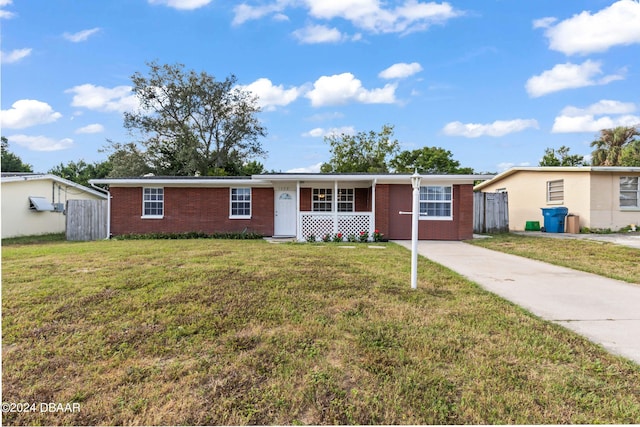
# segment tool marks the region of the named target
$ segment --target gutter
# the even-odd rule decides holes
[[[104,240],[109,240],[111,235],[110,229],[111,219],[111,195],[109,191],[101,187],[96,186],[93,180],[89,180],[89,184],[94,188],[100,192],[102,193],[106,193],[107,199],[107,228],[106,232],[107,236]]]

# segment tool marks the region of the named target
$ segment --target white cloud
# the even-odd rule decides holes
[[[463,15],[463,12],[455,9],[448,3],[422,2],[415,0],[407,0],[399,6],[393,9],[382,8],[380,0],[305,0],[311,16],[321,19],[330,19],[339,18],[348,20],[355,26],[374,33],[409,32],[423,30],[434,24],[441,24],[453,18]]]
[[[302,43],[307,44],[330,43],[334,43],[339,42],[346,38],[338,29],[329,27],[322,25],[309,25],[301,29],[296,30],[291,34]]]
[[[273,3],[259,6],[253,6],[243,3],[234,7],[234,11],[235,15],[231,25],[240,25],[248,21],[262,18],[265,16],[273,14],[275,19],[279,21],[284,21],[288,20],[288,17],[282,13],[291,2],[288,0],[278,0]]]
[[[75,133],[80,134],[89,134],[100,133],[104,131],[104,126],[100,124],[91,124],[80,128],[75,131]]]
[[[474,138],[482,136],[487,136],[498,137],[517,132],[530,128],[539,129],[538,121],[531,119],[516,119],[507,121],[499,120],[489,124],[484,124],[464,123],[457,121],[446,124],[442,131],[445,135],[452,136],[463,136],[469,138]]]
[[[68,138],[57,140],[43,136],[31,136],[18,134],[9,136],[8,138],[11,142],[27,148],[32,151],[57,151],[70,148],[73,144],[73,140]]]
[[[95,34],[101,30],[101,29],[97,27],[95,28],[89,29],[77,32],[78,33],[70,33],[64,32],[63,37],[67,40],[76,43],[85,41],[91,36]]]
[[[15,13],[8,11],[0,9],[0,19],[10,19],[14,17],[15,17]],[[12,0],[0,0],[0,8],[11,5],[12,4]]]
[[[541,28],[549,28],[553,23],[557,22],[557,18],[553,17],[547,17],[535,20],[534,20],[532,25],[534,29]]]
[[[411,63],[397,63],[380,72],[378,76],[384,79],[393,79],[406,78],[423,70],[422,66],[416,62]]]
[[[35,100],[26,99],[19,100],[12,104],[10,109],[0,111],[0,124],[2,128],[19,129],[42,124],[50,123],[56,121],[63,115],[55,111],[48,103]]]
[[[508,170],[514,167],[525,167],[530,166],[530,162],[524,162],[516,164],[517,163],[507,162],[504,162],[497,164],[498,170],[498,172],[503,172]]]
[[[322,165],[323,165],[323,161],[319,163],[305,167],[291,169],[286,171],[286,173],[319,173]]]
[[[16,49],[6,53],[4,51],[0,51],[0,62],[4,64],[8,64],[17,62],[30,55],[33,49],[30,48],[25,48],[21,49]]]
[[[525,86],[528,93],[531,97],[539,97],[551,93],[566,89],[577,88],[596,85],[604,85],[616,80],[620,80],[624,79],[623,73],[607,75],[603,77],[595,78],[603,73],[601,69],[601,62],[588,60],[579,65],[570,63],[559,64],[537,76],[533,76],[527,81]]]
[[[213,0],[147,0],[151,4],[158,4],[180,10],[193,10],[207,5]]]
[[[93,110],[108,112],[122,112],[135,110],[138,106],[137,98],[132,94],[130,86],[117,86],[113,88],[107,88],[90,84],[83,84],[72,88],[65,91],[65,93],[73,93],[72,107],[82,107]]]
[[[592,115],[615,114],[621,114],[632,113],[636,111],[636,106],[634,103],[611,100],[602,100],[585,108],[580,108],[572,106],[568,106],[563,109],[561,113],[562,115],[573,116],[578,116],[588,114]]]
[[[243,89],[254,93],[258,98],[258,103],[260,107],[269,110],[273,110],[278,106],[285,106],[296,100],[302,94],[302,89],[294,87],[289,89],[284,89],[283,85],[275,86],[268,78],[261,78],[248,85],[239,87]]]
[[[580,108],[572,106],[565,107],[555,119],[552,129],[552,133],[568,133],[597,132],[602,129],[620,126],[633,126],[640,123],[640,116],[632,115],[636,110],[636,105],[632,103],[624,103],[619,101],[609,100],[602,100],[585,108]]]
[[[614,46],[635,44],[640,43],[640,2],[632,0],[620,0],[594,14],[586,11],[553,25],[549,24],[546,28],[545,34],[549,41],[549,48],[568,55],[579,54],[584,55],[596,52],[603,52]]]
[[[311,18],[324,20],[343,19],[351,22],[354,26],[373,33],[390,33],[395,32],[406,33],[423,30],[434,24],[441,24],[453,18],[463,15],[463,12],[452,7],[449,3],[423,2],[416,0],[406,0],[396,8],[383,8],[379,0],[278,0],[258,6],[252,6],[246,3],[234,7],[234,14],[233,25],[239,25],[251,20],[259,19],[271,14],[281,14],[287,7],[294,6],[306,7]]]
[[[355,135],[355,128],[352,126],[345,126],[341,127],[335,127],[327,129],[321,128],[315,128],[309,131],[302,134],[303,137],[312,137],[316,138],[321,137],[335,136],[339,136],[343,134],[348,135]]]
[[[396,84],[388,84],[381,88],[368,90],[363,87],[361,81],[355,78],[353,74],[349,73],[329,76],[321,76],[313,85],[313,89],[307,92],[305,96],[311,100],[312,106],[339,105],[351,102],[356,102],[368,104],[377,103],[392,103],[396,102],[395,97]]]

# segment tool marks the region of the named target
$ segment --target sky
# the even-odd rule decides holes
[[[415,150],[426,146],[446,148],[462,167],[471,167],[478,173],[500,172],[515,166],[537,166],[547,148],[570,147],[570,154],[589,155],[599,129],[640,124],[640,2],[636,0],[452,0],[446,2],[411,0],[249,0],[242,2],[223,0],[0,0],[1,134],[9,139],[9,149],[40,173],[71,161],[100,162],[107,159],[107,140],[124,143],[139,139],[123,128],[123,112],[138,108],[131,90],[131,76],[137,72],[148,75],[148,63],[183,64],[186,70],[204,71],[220,81],[235,74],[238,85],[256,94],[262,111],[257,115],[269,134],[260,141],[268,155],[259,159],[270,172],[315,172],[331,158],[326,136],[381,130],[384,125],[392,125],[402,150]]]

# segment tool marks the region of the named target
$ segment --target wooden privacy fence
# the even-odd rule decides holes
[[[504,192],[494,193],[474,192],[474,233],[494,233],[509,232],[508,204],[508,193]]]
[[[107,235],[108,208],[106,200],[68,200],[66,207],[66,239],[72,241],[84,241],[106,239]]]

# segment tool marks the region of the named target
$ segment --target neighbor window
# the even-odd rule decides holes
[[[333,191],[330,189],[314,188],[312,194],[312,211],[317,212],[332,212],[332,203],[333,199],[332,195]]]
[[[156,188],[148,187],[143,189],[143,217],[162,218],[164,211],[164,188]]]
[[[640,208],[640,177],[620,177],[620,208]]]
[[[430,219],[452,219],[452,186],[424,186],[420,188],[420,217],[426,217]]]
[[[559,203],[563,202],[564,198],[564,180],[556,180],[552,181],[547,181],[547,203]]]
[[[338,208],[338,212],[354,212],[354,189],[339,189],[337,197]]]
[[[231,188],[230,199],[230,218],[251,218],[251,188]]]

